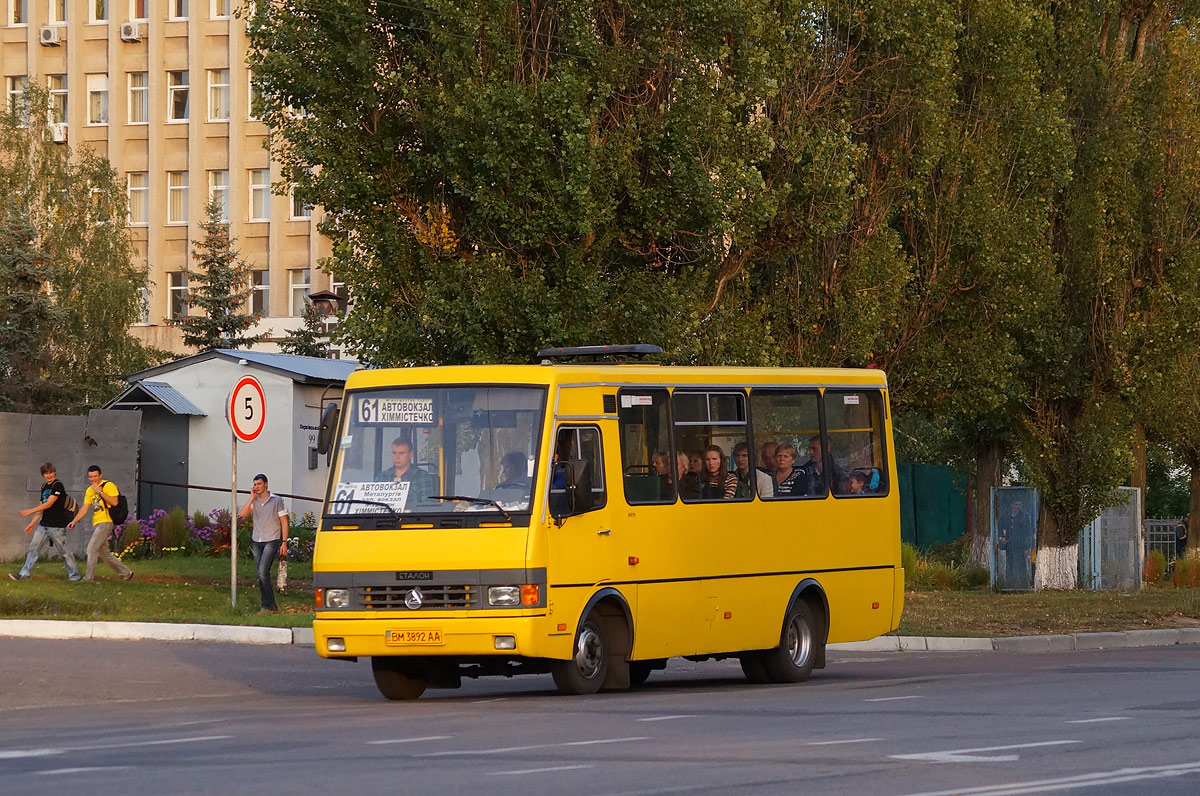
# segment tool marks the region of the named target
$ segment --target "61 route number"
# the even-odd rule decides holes
[[[265,425],[266,410],[264,390],[257,379],[251,376],[245,376],[238,381],[231,392],[226,408],[227,418],[236,437],[243,442],[251,442],[259,436]]]

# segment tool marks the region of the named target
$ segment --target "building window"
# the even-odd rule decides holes
[[[50,98],[50,110],[51,122],[64,124],[68,122],[68,80],[67,75],[48,75],[48,86]]]
[[[148,224],[149,212],[149,181],[147,172],[130,172],[127,176],[129,215],[129,224],[141,226]]]
[[[188,0],[170,0],[169,6],[170,10],[169,18],[173,20],[187,19],[188,15]]]
[[[301,317],[310,292],[310,269],[289,269],[289,277],[290,299],[289,314],[294,317]]]
[[[251,313],[266,317],[269,313],[269,298],[270,276],[269,270],[253,270],[252,277],[251,308]]]
[[[28,0],[10,0],[9,5],[9,13],[8,24],[16,26],[28,25]]]
[[[225,170],[214,170],[209,172],[209,197],[217,200],[221,207],[220,218],[221,222],[229,222],[229,172]]]
[[[189,174],[185,171],[170,171],[168,175],[168,224],[187,224]]]
[[[87,79],[88,103],[88,125],[108,125],[108,76],[103,74],[88,74]]]
[[[188,281],[186,272],[178,271],[168,273],[169,283],[169,319],[174,320],[186,317],[188,308]]]
[[[260,119],[258,108],[259,104],[259,93],[255,84],[253,72],[248,72],[247,76],[248,82],[248,104],[247,119],[255,121]]]
[[[28,76],[8,76],[6,79],[7,109],[11,110],[21,107],[28,84]],[[25,122],[27,125],[27,113]]]
[[[109,4],[108,0],[92,0],[88,3],[89,13],[89,22],[94,23],[100,23],[109,21]]]
[[[268,169],[251,169],[249,173],[249,194],[250,204],[248,221],[268,221],[270,214],[270,182]]]
[[[130,13],[131,21],[142,22],[148,21],[148,14],[147,12],[148,0],[130,0]]]
[[[186,121],[189,117],[189,73],[186,69],[181,71],[168,71],[168,121]]]
[[[230,69],[209,69],[208,73],[209,99],[209,121],[228,121],[230,117]]]
[[[230,15],[230,0],[211,0],[210,5],[210,16],[213,18],[228,18]]]
[[[297,186],[293,186],[291,193],[291,218],[295,220],[311,219],[312,211],[312,205],[305,200],[302,194]]]
[[[49,0],[48,7],[48,23],[52,25],[65,25],[67,22],[67,0]]]
[[[128,77],[128,120],[130,124],[146,124],[149,120],[149,95],[148,72],[129,72]]]

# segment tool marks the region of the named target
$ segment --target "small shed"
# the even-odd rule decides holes
[[[297,496],[284,502],[297,513],[316,510],[324,493],[329,462],[316,454],[316,439],[322,404],[340,398],[347,376],[360,366],[356,361],[305,357],[243,350],[211,349],[128,375],[129,387],[106,405],[106,409],[137,409],[143,412],[139,486],[139,506],[143,517],[156,509],[183,507],[190,512],[230,506],[233,436],[225,415],[225,404],[235,383],[245,375],[254,375],[263,386],[267,419],[262,434],[252,443],[238,443],[238,489],[248,489],[255,473],[267,474],[272,492]]]

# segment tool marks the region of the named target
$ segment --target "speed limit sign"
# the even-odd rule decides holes
[[[237,382],[230,394],[226,409],[227,418],[236,437],[243,442],[253,442],[260,434],[265,426],[266,408],[264,391],[258,380],[251,376],[244,376]]]

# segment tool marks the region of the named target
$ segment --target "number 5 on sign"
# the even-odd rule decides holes
[[[253,442],[260,434],[265,426],[266,411],[264,390],[257,379],[251,376],[245,376],[238,381],[231,392],[226,409],[227,418],[235,435],[241,442]]]

